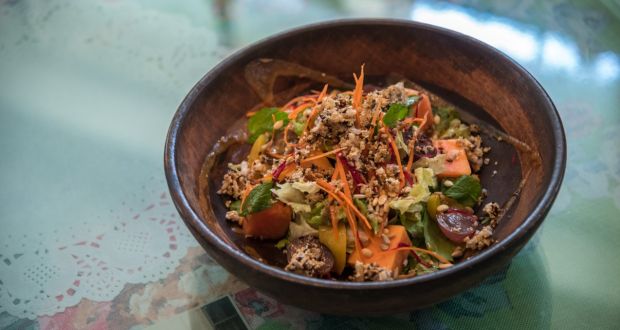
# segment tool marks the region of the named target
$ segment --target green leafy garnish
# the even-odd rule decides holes
[[[379,219],[373,215],[368,213],[367,200],[363,199],[354,198],[353,200],[355,205],[360,212],[365,216],[366,216],[368,220],[372,227],[374,233],[377,234],[380,228],[379,221]]]
[[[274,194],[277,199],[291,207],[295,213],[302,212],[306,213],[311,211],[311,207],[305,200],[303,192],[297,189],[295,189],[291,183],[284,183],[278,185],[276,189],[272,189]]]
[[[415,262],[415,266],[412,268],[416,271],[414,272],[419,275],[434,272],[438,270],[438,268],[434,265],[433,260],[428,254],[424,253],[421,253],[417,255],[427,264],[431,265],[431,267],[427,267],[420,263],[416,260]]]
[[[459,119],[459,114],[454,108],[450,107],[433,107],[433,114],[439,116],[440,120],[439,124],[435,125],[435,129],[439,136],[440,136],[450,127],[450,123],[455,119]]]
[[[409,109],[406,105],[395,103],[396,104],[391,104],[383,119],[384,124],[389,127],[395,127],[397,123],[405,118],[409,114]]]
[[[453,243],[444,236],[440,229],[435,221],[430,220],[428,213],[424,210],[422,220],[424,228],[424,235],[426,247],[430,250],[435,252],[447,259],[447,260],[452,261],[453,259],[451,255],[455,247]]]
[[[275,247],[279,249],[284,249],[289,242],[288,238],[284,238],[280,240],[275,244]]]
[[[229,204],[229,210],[234,211],[240,212],[241,201],[239,200],[235,200]]]
[[[279,111],[279,108],[263,108],[248,119],[247,127],[249,134],[248,142],[253,143],[258,136],[266,132],[270,132],[273,128],[274,121],[272,115],[275,117],[275,121],[283,120],[283,127],[288,124],[288,116],[285,112]]]
[[[303,122],[295,121],[293,123],[293,130],[296,135],[300,137],[303,132],[303,129],[305,124]]]
[[[355,205],[362,214],[366,216],[367,214],[368,216],[368,210],[366,201],[361,199],[355,198],[353,198],[354,203]]]
[[[400,222],[405,228],[412,238],[417,239],[422,239],[424,236],[424,226],[421,217],[421,213],[419,212],[411,213],[413,212],[407,212],[403,214],[399,214],[399,218]]]
[[[480,182],[472,176],[465,175],[458,178],[451,187],[444,191],[445,195],[457,201],[466,206],[471,206],[475,205],[477,201],[480,196],[482,190]]]
[[[319,202],[317,203],[316,203],[307,217],[307,223],[312,227],[316,229],[322,224],[323,224],[323,219],[322,215],[324,207],[324,203],[323,202]]]
[[[271,190],[273,186],[273,182],[268,182],[256,186],[252,190],[248,195],[243,206],[242,215],[244,216],[261,211],[270,207],[271,205]]]

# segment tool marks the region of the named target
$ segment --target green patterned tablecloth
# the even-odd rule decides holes
[[[587,1],[479,1],[263,0],[133,0],[70,1],[0,0],[0,269],[0,329],[120,329],[139,328],[170,329],[212,327],[220,329],[260,328],[264,329],[417,328],[618,329],[620,324],[620,175],[620,2],[612,0]],[[209,258],[189,234],[169,200],[162,167],[163,144],[170,119],[185,94],[198,79],[226,55],[251,42],[287,28],[333,18],[367,16],[405,18],[431,23],[469,34],[500,49],[526,67],[550,93],[564,122],[568,141],[568,164],[564,183],[554,207],[536,236],[507,268],[486,280],[483,284],[433,308],[380,318],[351,318],[322,315],[283,305],[238,281]]]

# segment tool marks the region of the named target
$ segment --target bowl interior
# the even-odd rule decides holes
[[[261,101],[245,79],[244,70],[248,63],[259,58],[276,58],[296,63],[346,79],[364,63],[367,75],[380,78],[395,73],[419,84],[452,103],[468,114],[469,121],[494,126],[526,144],[531,151],[486,136],[485,143],[493,148],[490,154],[491,162],[481,173],[483,184],[489,191],[488,201],[506,202],[517,189],[522,178],[528,178],[516,201],[495,231],[494,238],[501,241],[521,225],[546,194],[555,194],[549,191],[553,176],[558,174],[558,153],[562,153],[561,126],[557,121],[554,108],[544,91],[526,72],[500,53],[472,39],[459,34],[421,24],[386,22],[369,23],[329,24],[283,34],[251,47],[227,59],[198,83],[180,107],[174,157],[181,189],[190,207],[201,219],[210,231],[239,250],[277,265],[282,263],[281,253],[273,247],[273,242],[265,243],[245,240],[231,231],[224,218],[225,209],[221,197],[214,192],[219,188],[226,162],[243,156],[243,149],[221,155],[210,173],[206,190],[201,191],[200,175],[204,160],[217,141],[240,122],[246,112]]]

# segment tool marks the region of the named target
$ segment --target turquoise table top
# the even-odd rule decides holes
[[[208,327],[220,329],[416,328],[423,329],[473,328],[582,329],[619,328],[620,322],[620,145],[620,1],[507,1],[461,0],[446,1],[298,0],[134,0],[70,1],[0,0],[0,285],[0,329],[175,329]],[[163,146],[168,125],[180,101],[200,77],[231,52],[259,39],[294,26],[342,17],[393,17],[430,23],[465,33],[497,47],[529,70],[551,95],[564,122],[568,143],[568,163],[564,184],[550,214],[535,237],[507,268],[484,281],[481,285],[432,308],[380,318],[352,318],[321,315],[282,304],[245,285],[215,263],[189,234],[170,201],[163,171]]]

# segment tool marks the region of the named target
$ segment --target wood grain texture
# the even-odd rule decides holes
[[[214,259],[240,279],[286,303],[321,312],[354,315],[376,315],[420,308],[442,301],[480,282],[487,276],[505,266],[530,238],[543,220],[557,194],[563,177],[566,159],[566,145],[561,121],[549,97],[531,75],[504,55],[485,44],[460,34],[432,26],[406,21],[365,19],[328,22],[301,28],[272,37],[244,49],[229,57],[201,79],[182,103],[170,126],[165,152],[165,170],[172,196],[179,212],[194,235]],[[294,62],[347,80],[365,62],[368,76],[378,77],[396,73],[420,84],[461,107],[483,121],[494,125],[530,146],[540,159],[533,162],[531,154],[511,147],[498,151],[497,179],[491,181],[489,173],[482,173],[482,179],[492,193],[504,198],[513,192],[520,179],[529,173],[530,177],[512,210],[495,232],[498,243],[476,256],[447,270],[406,280],[372,283],[356,283],[313,279],[285,272],[280,269],[260,263],[246,253],[247,249],[232,233],[223,219],[223,205],[213,190],[201,192],[198,183],[203,162],[215,143],[248,110],[261,101],[244,78],[245,65],[258,58],[274,58]],[[201,194],[208,204],[206,208],[200,206]]]

